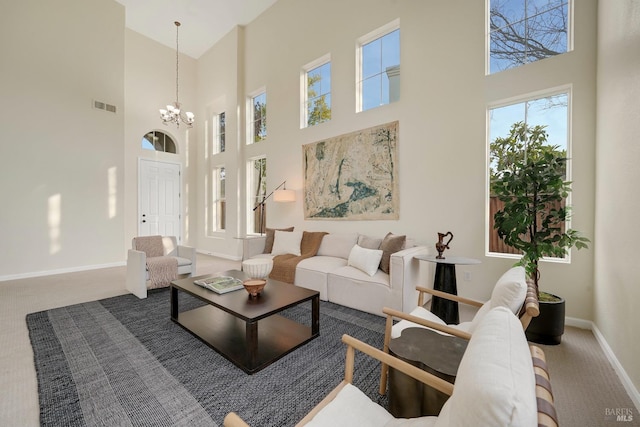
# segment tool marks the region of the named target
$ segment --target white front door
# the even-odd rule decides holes
[[[179,242],[181,241],[180,216],[180,165],[178,164],[139,159],[139,219],[138,236],[156,235],[169,236],[176,236]]]

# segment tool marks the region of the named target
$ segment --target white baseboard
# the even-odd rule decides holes
[[[90,270],[124,266],[127,264],[123,260],[122,262],[110,263],[108,264],[92,265],[60,269],[43,271],[24,273],[19,274],[11,275],[0,276],[0,282],[4,281],[38,277],[52,275],[85,271]]]
[[[640,412],[640,394],[638,390],[635,386],[623,367],[618,360],[613,351],[596,325],[592,323],[593,327],[592,330],[596,338],[608,359],[609,359],[613,367],[634,404],[636,408],[636,411]]]
[[[569,317],[565,317],[565,325],[575,327],[582,329],[593,330],[593,322],[591,321],[578,318]]]
[[[201,254],[213,256],[225,259],[236,261],[241,261],[243,257],[236,256],[232,256],[228,254],[213,252],[212,252],[201,250],[196,249],[196,252]]]
[[[32,272],[10,275],[0,276],[0,282],[4,281],[38,277],[52,275],[85,271],[105,268],[126,266],[126,261],[119,262],[105,264],[92,265],[51,270]],[[234,257],[227,254],[219,253],[213,253],[205,251],[197,250],[195,252],[218,257],[235,261],[241,261],[242,257]]]
[[[577,318],[567,317],[565,319],[565,325],[576,327],[582,329],[587,329],[592,331],[596,339],[621,381],[627,393],[636,407],[636,411],[640,412],[640,394],[638,390],[635,386],[606,340],[598,328],[592,321]]]

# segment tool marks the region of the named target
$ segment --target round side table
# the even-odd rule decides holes
[[[439,259],[434,255],[420,254],[413,257],[420,260],[437,263],[436,268],[433,289],[457,295],[457,286],[455,265],[471,265],[480,264],[479,260],[471,258],[452,256],[447,256],[443,259]],[[432,297],[431,312],[435,314],[439,317],[447,324],[459,324],[459,316],[458,303],[434,296]]]
[[[467,347],[468,341],[458,337],[441,334],[429,329],[419,328],[407,328],[402,331],[401,336],[390,340],[389,347],[389,353],[440,378],[454,384],[460,362]],[[429,415],[438,415],[449,396],[412,378],[390,367],[389,372],[389,412],[397,418],[411,418]]]

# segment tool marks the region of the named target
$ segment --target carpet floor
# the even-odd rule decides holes
[[[383,345],[384,318],[322,301],[320,312],[320,336],[253,375],[247,374],[169,319],[169,293],[167,289],[151,291],[148,299],[140,300],[131,294],[34,313],[27,316],[27,324],[34,353],[40,405],[40,423],[44,426],[124,425],[141,426],[205,426],[220,425],[227,412],[235,411],[253,426],[293,426],[343,378],[345,349],[340,339],[345,332],[380,349]],[[386,397],[378,396],[379,364],[366,356],[358,355],[354,383],[374,400],[386,407]],[[299,322],[310,324],[311,303],[304,303],[287,310],[282,314]],[[203,304],[192,298],[185,298],[181,295],[181,311]]]

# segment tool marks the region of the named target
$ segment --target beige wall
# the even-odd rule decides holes
[[[238,237],[246,231],[244,161],[252,155],[267,155],[269,189],[286,179],[288,187],[297,191],[298,201],[292,205],[269,204],[269,226],[293,225],[303,230],[356,231],[373,234],[406,233],[432,248],[439,230],[455,233],[450,254],[478,258],[483,264],[457,269],[471,273],[471,281],[458,280],[460,293],[486,299],[496,279],[514,261],[485,256],[485,209],[486,105],[547,88],[567,85],[572,88],[573,226],[593,239],[592,249],[572,253],[571,264],[547,263],[542,267],[544,289],[566,296],[569,317],[594,321],[636,386],[640,383],[637,322],[632,305],[639,293],[634,265],[638,230],[635,214],[640,204],[635,186],[638,181],[638,49],[640,13],[634,0],[602,1],[576,0],[574,52],[488,77],[484,76],[484,2],[455,1],[363,0],[339,1],[281,0],[248,26],[234,30],[197,60],[181,55],[181,101],[196,112],[197,126],[189,132],[161,126],[156,109],[174,99],[174,51],[124,28],[124,7],[111,0],[61,0],[55,3],[24,0],[6,3],[0,18],[1,76],[0,192],[4,202],[0,217],[3,255],[0,259],[0,278],[124,263],[129,240],[137,233],[137,167],[139,158],[178,161],[183,165],[183,240],[204,251],[232,257],[241,256]],[[304,221],[302,213],[301,145],[398,119],[401,213],[399,221]],[[399,17],[401,21],[401,75],[400,102],[355,114],[355,39]],[[308,129],[299,129],[299,78],[301,66],[330,52],[333,77],[333,120]],[[211,165],[226,164],[228,175],[228,225],[226,233],[210,236],[206,227],[205,191]],[[268,91],[268,141],[245,146],[245,97],[263,85]],[[213,114],[225,110],[228,116],[227,153],[215,157],[204,149]],[[179,142],[179,156],[141,151],[141,135],[152,129],[168,131]],[[90,108],[93,98],[118,106],[117,115]]]
[[[638,256],[640,197],[637,187],[640,182],[640,146],[638,139],[640,126],[640,3],[632,0],[601,1],[599,6],[598,33],[598,51],[597,162],[595,258],[595,305],[594,322],[637,388],[635,393],[636,405],[640,405],[637,389],[640,385],[640,326],[637,303],[640,299],[640,282],[637,265]]]
[[[20,277],[26,274],[103,266],[122,262],[124,166],[123,157],[124,91],[124,7],[111,0],[63,0],[55,2],[24,0],[3,3],[0,21],[0,76],[0,160],[0,193],[3,202],[0,211],[0,277]],[[117,106],[117,114],[91,108],[94,99]]]
[[[201,57],[198,61],[198,113],[202,119],[197,121],[198,133],[197,176],[197,201],[195,205],[197,210],[197,247],[202,251],[218,255],[237,258],[241,257],[241,241],[234,238],[240,235],[240,209],[244,209],[244,204],[236,190],[242,182],[240,175],[241,158],[244,140],[240,130],[244,128],[244,119],[239,107],[245,97],[241,78],[243,71],[243,27],[236,27]],[[206,201],[213,185],[212,168],[222,166],[226,168],[227,213],[225,231],[215,231],[210,228],[211,220]],[[226,117],[226,148],[225,152],[212,155],[215,126],[214,116],[224,112]]]
[[[279,205],[269,201],[268,227],[295,225],[299,229],[336,232],[353,230],[382,236],[390,231],[409,235],[432,248],[439,231],[452,231],[455,236],[450,254],[481,259],[482,265],[458,268],[459,276],[464,270],[471,273],[471,281],[458,281],[460,293],[487,299],[496,279],[515,261],[485,256],[486,134],[486,107],[490,103],[564,85],[571,85],[574,99],[572,126],[574,141],[574,227],[593,237],[595,123],[595,47],[596,1],[577,1],[575,50],[568,54],[488,77],[484,75],[485,11],[483,2],[454,1],[440,2],[328,0],[319,8],[309,0],[280,0],[244,29],[245,43],[237,46],[244,54],[244,73],[228,77],[227,84],[212,83],[207,91],[198,91],[202,106],[224,96],[235,97],[236,79],[244,86],[244,97],[261,87],[266,87],[268,103],[268,139],[258,144],[244,146],[244,130],[240,129],[240,159],[266,154],[269,191],[286,179],[287,187],[297,191],[298,199],[294,205]],[[302,209],[302,145],[395,120],[399,120],[400,217],[399,221],[304,221]],[[355,39],[397,18],[401,21],[401,82],[399,102],[360,113],[355,113]],[[573,252],[571,264],[545,263],[542,268],[544,289],[564,295],[568,300],[568,316],[589,320],[593,313],[593,251]],[[332,61],[332,121],[306,129],[299,128],[300,85],[299,78],[302,66],[328,53]],[[229,65],[220,61],[223,45],[215,47],[199,59],[199,75],[223,78],[220,71]],[[243,96],[238,96],[239,116],[245,115]],[[227,235],[226,245],[232,256],[237,248]],[[240,235],[247,229],[243,215],[238,221]],[[244,204],[245,190],[241,184],[239,204]],[[218,242],[217,250],[224,250],[223,242]],[[240,169],[236,173],[242,178],[245,172]]]
[[[175,48],[169,48],[131,30],[125,29],[125,96],[126,115],[124,127],[125,195],[125,249],[131,248],[131,239],[138,235],[138,226],[141,219],[138,203],[138,166],[140,159],[144,159],[182,164],[181,190],[182,220],[182,243],[195,244],[194,232],[197,214],[189,206],[195,206],[197,187],[195,182],[197,157],[196,156],[196,128],[189,129],[184,126],[166,125],[162,124],[158,109],[175,102],[176,68]],[[180,53],[179,64],[179,94],[180,102],[187,111],[196,111],[196,60]],[[143,135],[154,130],[161,131],[171,136],[177,142],[177,154],[159,152],[142,149],[141,142]],[[166,22],[166,30],[175,32],[174,22]],[[203,116],[197,116],[196,120],[201,120]]]

